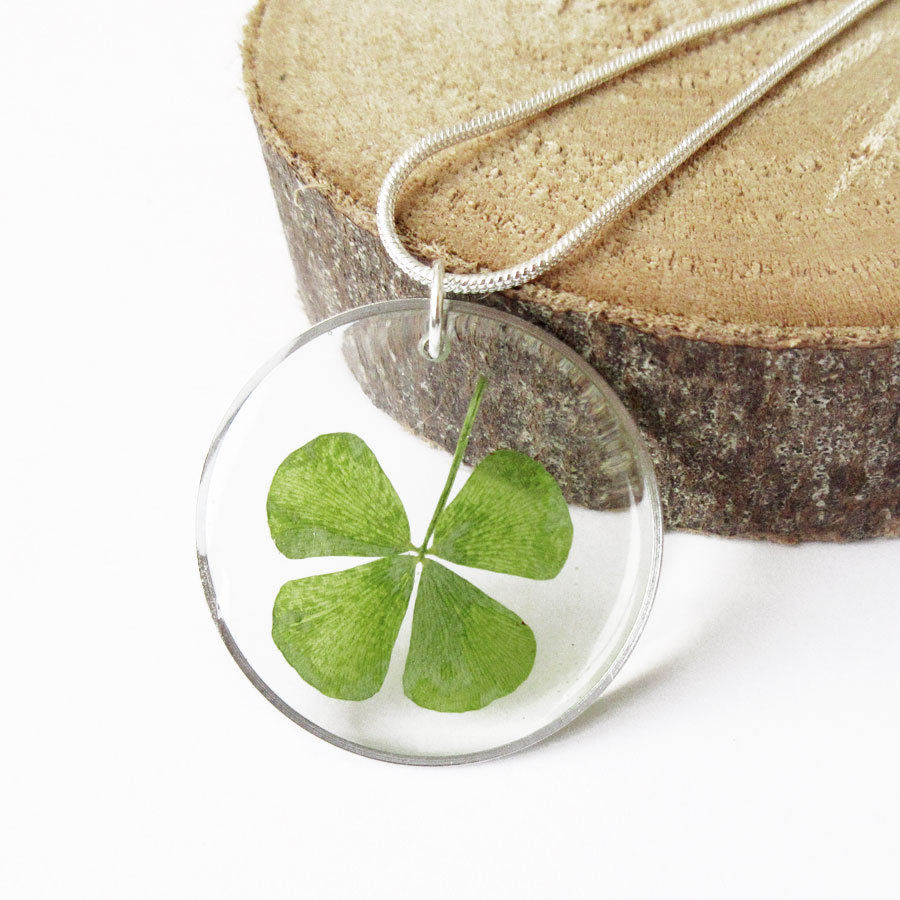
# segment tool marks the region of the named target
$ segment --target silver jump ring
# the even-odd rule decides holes
[[[443,261],[439,259],[432,264],[431,275],[430,304],[428,333],[425,345],[428,357],[435,362],[444,358],[447,349],[446,326],[446,301],[444,291],[444,275],[445,269]]]

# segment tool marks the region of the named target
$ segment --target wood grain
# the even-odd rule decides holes
[[[587,358],[608,380],[639,423],[655,458],[669,527],[786,540],[847,539],[900,534],[900,169],[897,150],[900,7],[888,4],[810,63],[581,255],[534,285],[484,298],[547,328]],[[252,15],[244,48],[247,88],[304,303],[313,319],[380,298],[421,295],[387,260],[373,231],[376,189],[393,156],[420,133],[553,82],[628,40],[695,17],[711,4],[587,3],[523,13],[508,38],[517,47],[482,53],[504,25],[505,6],[464,0],[445,10],[444,65],[425,64],[437,26],[424,10],[388,0],[368,4],[351,23],[344,7],[296,0],[267,0]],[[538,248],[560,228],[574,222],[690,121],[734,91],[741,81],[837,7],[818,1],[712,41],[549,116],[439,157],[403,194],[401,225],[411,248],[426,258],[440,253],[460,271],[505,264]],[[415,426],[415,403],[391,413]],[[454,17],[468,15],[467,54]],[[659,116],[660,100],[677,96],[684,103]],[[594,506],[590,484],[575,495]],[[639,136],[625,147],[623,128]]]

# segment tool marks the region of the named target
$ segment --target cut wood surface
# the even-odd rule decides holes
[[[656,462],[670,527],[789,540],[855,538],[900,534],[900,4],[888,1],[816,56],[581,252],[531,285],[481,299],[537,322],[584,355],[606,377],[638,421]],[[554,84],[645,39],[723,8],[713,2],[474,2],[423,4],[386,0],[358,3],[264,0],[252,14],[245,40],[246,84],[305,305],[313,319],[379,299],[423,294],[389,263],[375,234],[374,209],[378,188],[392,160],[415,138]],[[506,266],[532,255],[592,211],[797,41],[844,5],[833,0],[815,0],[714,37],[632,72],[554,111],[443,153],[415,173],[400,198],[398,223],[409,248],[424,259],[443,257],[449,269],[469,272]],[[415,423],[415,407],[391,413]]]

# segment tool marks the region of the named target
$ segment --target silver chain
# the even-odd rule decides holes
[[[386,250],[398,267],[413,279],[425,285],[433,283],[433,268],[407,252],[396,231],[395,210],[397,197],[404,182],[420,163],[446,148],[537,115],[673,49],[708,34],[743,23],[806,0],[759,0],[753,3],[671,31],[552,88],[488,114],[484,114],[419,139],[393,163],[381,187],[376,210],[377,228]],[[443,288],[450,293],[487,293],[527,283],[558,264],[633,205],[801,63],[864,14],[881,4],[885,0],[855,0],[791,49],[644,172],[540,254],[514,266],[497,271],[474,274],[447,273],[443,277]]]

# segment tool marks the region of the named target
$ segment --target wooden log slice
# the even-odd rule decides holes
[[[580,253],[531,285],[478,299],[539,323],[585,356],[611,384],[637,420],[654,455],[669,527],[782,540],[851,539],[900,533],[900,6],[889,1],[827,47]],[[545,88],[655,34],[723,8],[711,0],[538,0],[412,4],[403,0],[262,0],[248,22],[244,52],[247,89],[304,302],[313,320],[378,299],[424,294],[399,274],[380,247],[373,219],[377,190],[391,162],[414,138]],[[841,0],[816,0],[707,40],[623,77],[548,114],[447,151],[417,171],[399,199],[400,230],[412,252],[462,272],[501,268],[532,255],[578,222],[752,79],[756,73],[840,8]],[[380,399],[394,415],[415,427],[418,400],[412,394],[402,403]],[[592,506],[607,503],[590,484],[569,485],[569,495]],[[502,437],[503,421],[484,422]],[[429,437],[440,442],[444,422]]]

